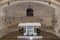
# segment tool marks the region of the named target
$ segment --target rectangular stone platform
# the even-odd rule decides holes
[[[41,39],[44,37],[42,36],[17,36],[18,39],[22,38],[31,39],[39,39],[37,38]]]

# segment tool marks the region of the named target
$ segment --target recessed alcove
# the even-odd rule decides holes
[[[57,22],[57,20],[54,19],[56,15],[55,14],[56,13],[56,9],[55,8],[49,5],[45,4],[44,2],[31,2],[29,3],[29,2],[17,2],[15,1],[15,2],[11,3],[11,5],[7,5],[7,6],[5,6],[2,8],[3,10],[2,11],[4,13],[4,19],[3,20],[4,20],[4,24],[6,24],[6,27],[9,27],[7,28],[8,31],[6,32],[13,33],[13,34],[16,33],[19,34],[19,32],[18,32],[18,23],[25,22],[26,23],[26,22],[40,22],[42,24],[42,27],[39,28],[41,29],[41,35],[43,35],[46,36],[48,34],[47,38],[51,32],[51,35],[55,36],[56,37],[56,35],[55,32],[56,32],[55,27],[57,27],[55,26]],[[31,10],[33,10],[33,11],[31,11],[29,10],[32,14],[30,15],[28,14],[28,16],[27,15],[28,12],[26,12],[28,8],[29,9],[28,5],[30,5]],[[46,33],[46,35],[44,33]],[[2,32],[5,33],[5,32]],[[56,23],[55,22],[56,21]],[[55,24],[53,25],[53,24]],[[59,31],[58,32],[59,33]],[[54,33],[52,34],[52,33]],[[15,35],[15,36],[17,36]],[[55,21],[54,21],[55,20]],[[53,21],[54,21],[54,22]],[[12,31],[13,30],[13,31]],[[14,31],[15,31],[15,32]],[[14,32],[14,33],[13,33]],[[42,33],[43,33],[43,34]],[[39,35],[40,35],[40,34]],[[11,36],[10,37],[11,37]]]

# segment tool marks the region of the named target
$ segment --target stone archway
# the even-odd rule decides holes
[[[7,19],[7,21],[5,23],[7,23],[7,25],[13,24],[12,23],[7,23],[7,22],[9,22],[9,21],[13,22],[14,21],[14,24],[16,21],[18,24],[19,22],[40,22],[40,19],[43,18],[43,24],[45,22],[45,24],[48,28],[51,28],[47,26],[52,25],[52,22],[51,22],[54,16],[53,15],[55,15],[55,8],[52,7],[53,7],[43,3],[42,2],[40,3],[40,2],[30,2],[31,5],[31,8],[34,10],[34,17],[26,17],[26,9],[28,8],[28,4],[29,4],[29,2],[14,2],[14,3],[11,3],[11,5],[7,6],[6,7],[3,7],[3,12],[4,12],[4,14],[7,14],[5,15],[5,19]],[[48,30],[48,31],[52,31],[53,32],[53,30],[50,29],[46,29],[45,31]],[[13,21],[11,21],[12,19]],[[54,27],[53,27],[54,30]],[[9,17],[7,18],[7,17]],[[10,18],[8,19],[8,18]],[[13,20],[14,19],[14,20]],[[9,21],[8,21],[9,20]],[[46,28],[46,27],[45,27]]]

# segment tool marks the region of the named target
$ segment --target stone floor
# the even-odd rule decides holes
[[[23,34],[18,31],[14,31],[16,32],[12,32],[6,35],[1,38],[0,39],[1,40],[31,40],[29,39],[17,39],[18,34],[19,35],[22,36]],[[40,34],[39,32],[37,36],[43,36],[43,39],[32,39],[35,40],[60,40],[57,36],[47,32],[41,31]]]

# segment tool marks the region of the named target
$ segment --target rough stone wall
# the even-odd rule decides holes
[[[48,31],[49,33],[50,31],[57,34],[57,35],[59,35],[60,29],[59,29],[60,27],[58,26],[57,29],[55,29],[56,27],[52,26],[52,20],[53,20],[55,14],[55,9],[49,6],[43,4],[38,4],[38,5],[34,3],[31,3],[31,7],[34,10],[34,16],[33,17],[28,17],[26,16],[26,10],[28,8],[28,3],[23,3],[23,4],[22,3],[18,3],[17,4],[16,3],[12,5],[9,5],[9,6],[3,8],[3,12],[4,12],[3,20],[1,19],[1,23],[3,21],[4,24],[9,26],[6,26],[6,30],[8,34],[8,32],[12,31],[13,30],[11,24],[14,25],[14,23],[17,23],[18,24],[19,22],[39,22],[42,23],[44,25],[42,26],[42,30]],[[4,35],[2,33],[6,33],[5,30],[3,32],[2,31],[0,35]],[[58,17],[58,22],[57,23],[59,25],[59,23],[60,23],[59,20],[60,20]],[[59,8],[58,9],[56,9],[56,11],[59,11],[60,14],[60,11],[59,11],[60,10]],[[41,19],[43,19],[43,22],[41,22]],[[16,31],[16,28],[18,25],[16,27],[15,26],[13,28],[15,28]],[[58,16],[59,14],[57,16]],[[4,28],[2,27],[2,28]],[[8,28],[10,28],[8,29]],[[59,10],[58,9],[59,9]],[[1,17],[2,18],[2,17]],[[15,24],[16,25],[16,24]],[[3,30],[3,29],[2,29]],[[55,32],[54,32],[55,31]]]
[[[26,11],[28,7],[28,4],[27,6],[28,3],[22,3],[24,4],[20,3],[16,3],[18,4],[14,3],[16,4],[10,5],[8,6],[3,8],[3,11],[5,15],[6,13],[4,21],[6,22],[3,22],[7,25],[8,25],[18,22],[16,23],[23,22],[38,22],[42,23],[43,26],[42,26],[41,30],[50,32],[51,30],[53,33],[54,29],[54,26],[52,26],[52,20],[54,17],[55,13],[55,9],[54,8],[47,5],[42,4],[38,4],[38,5],[35,3],[31,3],[31,7],[34,11],[34,16],[32,17],[27,17],[26,15]],[[41,18],[43,21],[44,22],[41,22]],[[10,27],[9,26],[9,28],[10,28]]]
[[[57,7],[56,10],[56,15],[55,13],[57,21],[55,28],[55,32],[60,38],[60,7]]]
[[[53,18],[53,15],[56,15],[54,14],[55,12],[54,8],[41,4],[38,4],[38,5],[34,3],[31,3],[31,7],[34,11],[34,16],[32,16],[37,18],[37,17],[41,18],[37,20],[39,20],[43,19],[46,23],[46,26],[52,25],[51,22]],[[26,15],[26,11],[28,7],[27,3],[22,3],[24,4],[18,3],[16,4],[14,4],[10,6],[3,8],[4,10],[3,11],[5,12],[7,19],[9,16],[9,18],[13,17],[17,17],[15,18],[20,17],[20,19],[23,19],[25,18],[27,20],[25,17],[28,17]],[[31,16],[31,18],[32,18],[32,17]],[[22,17],[23,17],[23,18],[22,18]]]

